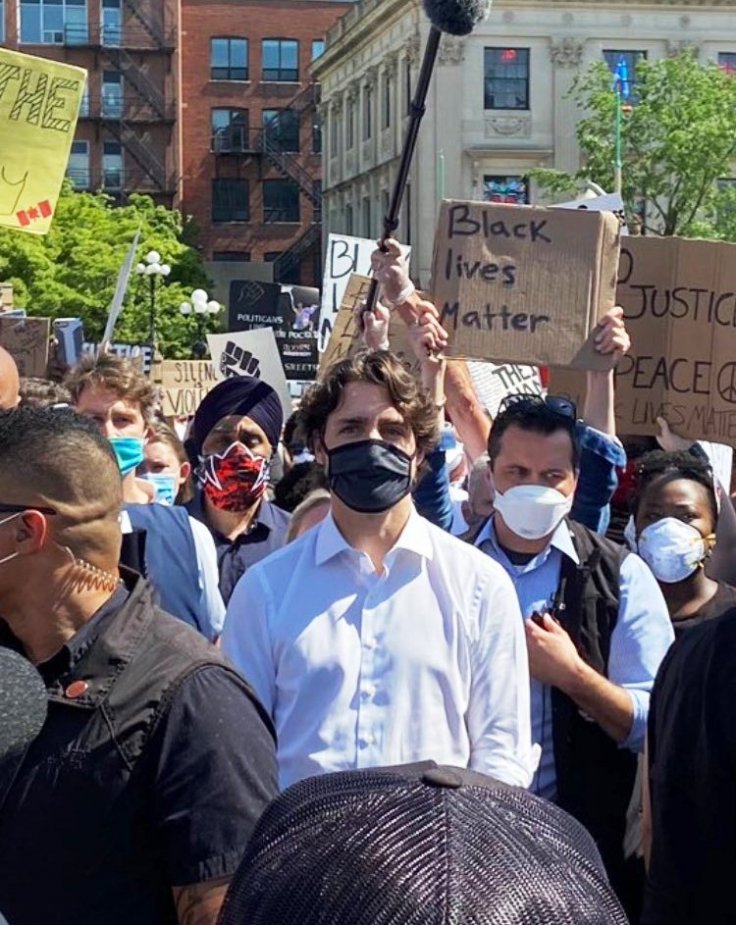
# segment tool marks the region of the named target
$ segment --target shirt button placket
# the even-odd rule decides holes
[[[361,623],[361,659],[358,696],[357,753],[357,767],[367,767],[374,763],[372,757],[375,740],[373,729],[375,720],[373,698],[376,691],[374,680],[376,641],[374,633],[375,615],[373,609],[374,597],[373,592],[369,591],[364,601]]]

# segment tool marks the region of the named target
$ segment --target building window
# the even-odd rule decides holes
[[[335,158],[339,156],[339,116],[336,110],[332,109],[330,113],[330,154],[331,158]]]
[[[389,128],[391,124],[393,83],[391,75],[386,71],[383,80],[382,111],[382,128],[385,129]]]
[[[647,52],[643,50],[603,50],[604,59],[611,73],[619,81],[622,99],[627,100],[634,98],[634,89],[636,82],[636,69],[639,61],[647,58]]]
[[[294,181],[286,179],[263,180],[263,195],[264,223],[280,222],[289,223],[296,223],[300,221],[299,187]]]
[[[236,178],[214,178],[212,182],[212,221],[216,223],[231,222],[248,222],[250,218],[249,213],[249,185],[247,180]]]
[[[248,110],[228,108],[211,109],[211,150],[217,153],[242,153],[248,150]]]
[[[410,115],[413,95],[412,76],[411,62],[407,59],[405,63],[405,80],[404,115]]]
[[[110,47],[120,46],[122,42],[122,0],[102,0],[102,45]]]
[[[483,183],[483,201],[513,204],[528,204],[529,200],[528,182],[527,178],[519,176],[509,176],[485,175]]]
[[[283,152],[292,153],[298,153],[300,148],[299,143],[299,135],[300,127],[299,114],[293,109],[264,109],[262,112],[263,128],[269,142]]]
[[[316,39],[312,41],[312,62],[320,57],[321,57],[325,50],[325,43],[324,39]]]
[[[0,42],[5,41],[5,11],[4,0],[0,0]]]
[[[85,118],[89,117],[89,79],[88,76],[85,80],[85,84],[80,105],[79,118]]]
[[[20,31],[20,42],[30,44],[85,44],[88,40],[88,28],[86,0],[21,0],[20,7],[21,26]]]
[[[273,263],[281,257],[282,251],[270,251],[264,253],[263,258],[264,263]]]
[[[90,188],[90,162],[89,143],[86,141],[73,141],[67,169],[67,175],[70,179],[75,189],[82,190],[86,190]]]
[[[369,84],[364,87],[363,108],[363,140],[369,140],[372,136],[372,111],[373,99],[372,88]]]
[[[103,147],[102,170],[102,189],[120,191],[123,187],[123,160],[122,145],[117,142],[104,142]]]
[[[349,150],[353,149],[355,145],[355,130],[356,104],[354,99],[349,98],[347,103],[346,112],[346,148]]]
[[[213,251],[213,261],[218,262],[250,262],[251,258],[250,252],[242,251]]]
[[[319,156],[322,152],[322,124],[319,115],[315,113],[312,124],[312,153]]]
[[[718,65],[730,75],[736,75],[736,52],[718,52]]]
[[[484,48],[484,106],[485,110],[494,109],[529,110],[529,49],[519,48]]]
[[[371,212],[371,201],[369,197],[364,197],[363,202],[363,237],[369,239],[373,237],[372,233]]]
[[[299,44],[297,40],[285,39],[263,39],[262,44],[262,81],[283,82],[295,82],[299,80],[299,68],[298,64],[299,52]]]
[[[102,80],[101,113],[104,118],[120,119],[123,114],[123,79],[121,73],[113,71],[103,71]]]
[[[349,204],[345,206],[345,234],[352,236],[354,233],[353,208]]]
[[[247,38],[225,37],[210,39],[210,58],[211,80],[217,80],[248,81],[248,42]]]

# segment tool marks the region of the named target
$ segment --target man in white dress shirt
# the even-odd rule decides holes
[[[239,582],[230,601],[222,638],[223,650],[248,678],[276,724],[281,787],[319,773],[432,759],[440,763],[474,768],[512,785],[529,786],[534,769],[530,735],[529,679],[525,639],[517,596],[510,579],[497,563],[418,516],[409,493],[422,459],[437,439],[437,408],[395,356],[380,350],[339,361],[309,392],[300,406],[310,443],[319,461],[325,465],[332,493],[331,514],[298,540],[252,567]]]

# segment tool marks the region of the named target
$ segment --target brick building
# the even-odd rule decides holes
[[[274,262],[274,279],[286,282],[308,284],[320,279],[321,199],[321,133],[318,114],[318,91],[310,75],[311,62],[322,54],[326,32],[352,4],[343,0],[184,0],[182,8],[182,209],[195,218],[203,253],[206,260]]]
[[[132,191],[148,192],[158,201],[171,206],[179,200],[181,171],[177,117],[179,98],[179,61],[178,50],[179,0],[21,0],[17,3],[0,0],[0,42],[8,48],[84,67],[89,71],[88,84],[67,172],[79,189],[103,189],[121,201]]]

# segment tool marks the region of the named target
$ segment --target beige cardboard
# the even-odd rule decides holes
[[[352,355],[364,348],[360,330],[355,320],[354,309],[365,302],[370,285],[370,278],[359,274],[352,274],[347,284],[339,310],[335,317],[331,335],[325,350],[320,356],[319,375],[323,375],[325,370],[336,361]],[[392,312],[389,324],[389,341],[391,349],[400,359],[414,371],[419,367],[409,342],[407,327],[396,311]]]
[[[606,368],[609,361],[589,349],[582,349],[599,317],[614,305],[619,246],[619,221],[612,213],[547,209],[487,203],[444,201],[441,206],[433,265],[433,293],[443,324],[450,337],[449,355],[511,363]]]
[[[165,417],[192,416],[206,394],[218,383],[211,361],[200,361],[164,360],[161,366],[161,389],[162,411]]]
[[[50,319],[33,317],[23,318],[5,318],[0,315],[0,344],[14,357],[20,376],[45,378],[49,354]]]
[[[664,416],[672,429],[683,436],[736,445],[736,245],[696,240],[645,237],[628,239],[622,252],[618,300],[625,310],[626,324],[632,338],[632,353],[621,361],[616,373],[617,412],[621,433],[656,434],[656,416]]]
[[[616,371],[616,418],[618,434],[648,435],[657,434],[656,417],[664,417],[675,432],[688,438],[710,440],[736,446],[736,245],[676,238],[628,237],[622,244],[617,302],[624,308],[627,329],[632,339],[632,352],[622,359]],[[584,377],[567,370],[553,370],[550,390],[576,396],[584,393]]]

